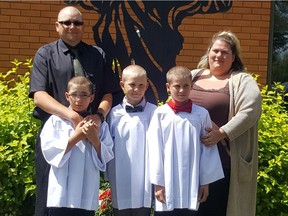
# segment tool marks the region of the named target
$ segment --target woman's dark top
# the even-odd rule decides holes
[[[228,81],[224,88],[216,89],[206,89],[202,88],[196,84],[195,84],[203,72],[204,70],[198,73],[193,80],[193,86],[190,94],[190,98],[192,102],[207,109],[213,122],[220,127],[228,122],[229,105],[230,99],[229,94],[229,90]],[[226,147],[220,142],[217,144],[222,164],[223,168],[230,168],[230,157],[228,153],[229,151],[229,143],[227,139],[225,139],[226,143]]]

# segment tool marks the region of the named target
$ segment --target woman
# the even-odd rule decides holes
[[[244,65],[240,56],[240,45],[236,36],[232,32],[224,31],[214,35],[212,39],[206,54],[201,59],[198,65],[198,69],[192,71],[193,79],[193,87],[191,91],[190,98],[196,104],[203,106],[208,110],[213,122],[213,128],[207,128],[208,133],[207,136],[201,138],[204,145],[209,146],[217,144],[225,176],[225,178],[211,184],[209,188],[209,195],[207,201],[200,205],[197,215],[204,216],[254,216],[256,208],[257,173],[258,161],[258,123],[261,113],[261,97],[259,89],[255,81],[252,76],[246,73]]]

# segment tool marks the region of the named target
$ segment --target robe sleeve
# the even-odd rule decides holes
[[[106,169],[106,164],[111,160],[114,158],[113,149],[112,151],[113,145],[113,141],[109,131],[108,124],[105,122],[104,121],[101,125],[100,130],[99,137],[101,144],[101,161],[98,157],[98,155],[95,149],[93,147],[92,153],[93,161],[95,165],[99,170],[104,172]]]
[[[60,118],[52,115],[46,122],[42,130],[40,135],[41,141],[41,147],[43,155],[48,164],[49,164],[58,168],[63,166],[68,160],[71,154],[71,152],[70,151],[65,154],[65,150],[66,150],[69,138],[69,135],[73,129],[72,127],[68,122],[64,121]]]
[[[219,153],[217,148],[217,144],[211,147],[207,147],[202,143],[201,142],[201,146],[200,167],[200,185],[204,185],[209,184],[218,180],[224,177],[224,175],[220,158]],[[203,113],[202,120],[202,132],[201,136],[207,133],[204,128],[211,127],[212,127],[212,125],[210,117],[208,111]]]

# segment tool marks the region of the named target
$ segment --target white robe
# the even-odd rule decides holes
[[[166,204],[162,204],[155,198],[155,211],[170,211],[176,208],[185,208],[197,210],[199,205],[198,200],[198,194],[199,186],[208,184],[224,177],[221,163],[216,145],[212,147],[208,148],[203,145],[200,140],[200,136],[206,133],[204,128],[211,127],[211,121],[207,110],[199,106],[193,104],[191,113],[183,112],[175,114],[169,106],[166,104],[155,110],[154,114],[151,120],[148,132],[148,143],[150,170],[150,179],[152,184],[164,186],[166,194]]]
[[[87,140],[83,140],[77,143],[69,152],[65,153],[69,138],[74,132],[73,125],[68,121],[53,115],[46,121],[41,133],[41,146],[44,157],[51,166],[49,174],[47,201],[47,207],[60,207],[79,208],[89,210],[95,210],[98,208],[98,204],[100,176],[99,170],[105,171],[107,162],[113,158],[113,141],[111,137],[107,123],[103,122],[99,128],[99,136],[101,143],[101,157],[102,161],[100,161],[94,148]]]
[[[130,208],[151,207],[151,200],[152,196],[151,191],[151,185],[149,182],[147,159],[147,139],[146,134],[153,111],[156,109],[156,106],[147,102],[143,112],[131,113],[127,113],[121,104],[118,105],[113,108],[110,113],[107,120],[114,143],[114,149],[113,147],[115,158],[108,163],[106,175],[109,181],[111,186],[112,202],[112,206],[120,210]]]

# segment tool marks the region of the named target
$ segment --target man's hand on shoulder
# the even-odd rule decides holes
[[[70,120],[73,124],[74,128],[76,128],[79,123],[83,120],[83,117],[78,114],[78,113],[71,109],[69,109],[67,110],[68,114],[67,112],[68,120]]]

